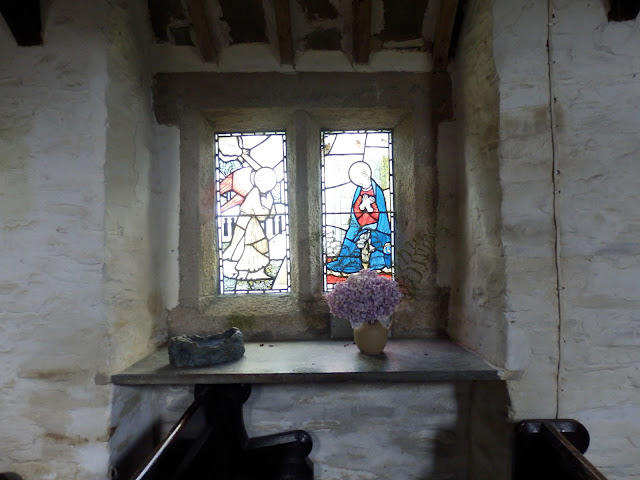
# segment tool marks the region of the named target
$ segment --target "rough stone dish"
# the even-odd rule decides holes
[[[211,366],[236,360],[242,357],[245,351],[242,332],[237,328],[233,327],[223,333],[209,336],[189,335],[183,335],[172,337],[169,341],[169,348],[168,346],[170,365],[177,367],[200,367]]]

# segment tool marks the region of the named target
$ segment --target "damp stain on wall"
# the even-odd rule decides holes
[[[24,140],[32,128],[32,117],[26,115],[18,116],[7,114],[9,115],[0,115],[0,217],[3,221],[3,227],[10,226],[11,222],[23,219],[30,207],[28,183],[28,163],[30,156],[30,149]]]

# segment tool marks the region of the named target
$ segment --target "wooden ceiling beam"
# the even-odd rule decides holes
[[[356,64],[365,64],[369,62],[370,51],[372,0],[353,0],[353,59]]]
[[[19,46],[33,46],[42,44],[42,28],[41,21],[40,4],[39,0],[22,0],[18,1],[0,1],[0,10],[16,41]]]
[[[636,19],[640,10],[640,0],[610,0],[610,8],[608,16],[609,21],[627,21]]]
[[[442,0],[434,36],[433,53],[433,67],[434,71],[445,71],[448,65],[449,53],[458,5],[458,0]]]
[[[214,62],[217,54],[207,16],[206,11],[205,0],[185,0],[185,5],[192,24],[195,37],[196,45],[204,62]]]
[[[280,63],[286,65],[293,65],[294,61],[294,53],[292,33],[290,7],[289,0],[275,0],[274,6],[276,21],[278,42],[278,46],[280,57]]]

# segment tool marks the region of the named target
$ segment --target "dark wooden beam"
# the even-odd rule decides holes
[[[206,12],[205,0],[185,0],[185,5],[190,18],[195,36],[196,44],[202,58],[206,62],[214,62],[216,55],[216,51]]]
[[[368,63],[370,52],[371,24],[371,20],[372,4],[371,0],[353,0],[353,59],[355,63],[362,64]]]
[[[23,46],[33,46],[42,44],[40,4],[38,0],[2,0],[0,3],[0,10],[18,45]]]
[[[294,62],[294,54],[292,33],[291,26],[291,20],[289,0],[275,0],[274,5],[277,29],[278,43],[281,64],[292,65]]]
[[[433,65],[434,71],[445,71],[447,67],[452,36],[458,5],[458,0],[442,0],[442,1],[434,36],[433,57]]]
[[[627,21],[635,19],[640,11],[640,0],[610,0],[610,9],[608,13],[608,21]]]
[[[228,26],[232,44],[247,43],[268,43],[268,38],[266,32],[266,24],[263,0],[217,0],[222,10],[222,19]]]

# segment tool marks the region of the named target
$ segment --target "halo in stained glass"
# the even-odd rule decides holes
[[[323,233],[324,289],[329,292],[335,284],[346,279],[349,275],[365,268],[377,271],[381,275],[393,277],[394,253],[394,232],[392,130],[359,130],[355,131],[325,131],[321,132]]]
[[[284,132],[218,133],[215,137],[216,217],[217,226],[220,290],[221,294],[252,293],[277,293],[290,291],[290,260],[286,163],[286,136]]]

